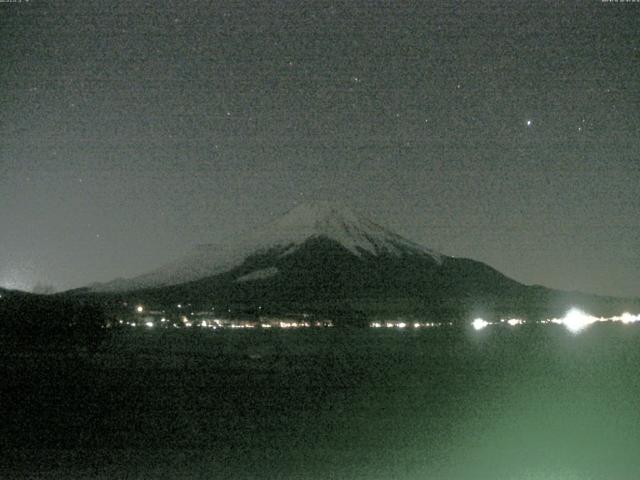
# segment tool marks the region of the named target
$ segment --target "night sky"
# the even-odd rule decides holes
[[[30,289],[38,283],[64,289],[143,273],[202,243],[226,243],[303,202],[335,198],[410,239],[448,254],[481,260],[520,281],[565,289],[640,297],[640,3],[475,1],[471,2],[239,2],[34,1],[0,4],[0,287]]]

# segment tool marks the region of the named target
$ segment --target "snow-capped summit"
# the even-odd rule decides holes
[[[130,279],[116,281],[91,286],[93,290],[100,291],[134,290],[143,288],[177,284],[215,275],[229,271],[241,265],[249,256],[276,252],[281,257],[293,254],[311,239],[323,239],[332,241],[358,257],[364,254],[376,256],[385,254],[396,256],[417,255],[430,258],[434,263],[442,262],[442,256],[436,252],[408,240],[356,213],[348,207],[335,202],[322,201],[320,202],[300,204],[281,217],[247,234],[239,240],[230,245],[201,245],[185,256],[147,274]]]
[[[265,248],[290,245],[292,252],[302,242],[314,237],[324,237],[336,242],[356,255],[361,255],[364,251],[374,255],[386,253],[399,255],[403,253],[414,253],[427,254],[440,261],[440,254],[412,242],[380,226],[367,218],[357,214],[350,208],[334,202],[322,201],[313,203],[305,203],[296,207],[261,230],[255,240]]]

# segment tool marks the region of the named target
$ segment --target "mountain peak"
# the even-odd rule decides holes
[[[311,203],[304,203],[297,206],[259,231],[258,235],[263,245],[274,246],[298,245],[310,238],[319,237],[324,237],[336,242],[354,254],[359,256],[365,251],[375,255],[386,253],[400,255],[404,253],[419,254],[426,254],[432,256],[436,261],[440,261],[440,254],[409,241],[372,221],[366,217],[358,214],[348,206],[337,202],[329,201],[320,201]]]

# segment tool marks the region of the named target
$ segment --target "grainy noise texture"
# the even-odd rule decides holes
[[[640,185],[639,4],[628,2],[520,2],[498,1],[450,2],[263,2],[37,1],[0,2],[0,134],[0,288],[60,290],[139,274],[165,263],[200,243],[225,243],[306,201],[337,200],[349,204],[414,241],[444,253],[483,261],[521,282],[619,296],[640,296]]]

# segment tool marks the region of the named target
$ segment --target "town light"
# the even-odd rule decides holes
[[[624,312],[620,317],[620,321],[625,324],[633,323],[636,322],[640,321],[640,315],[633,315],[628,312]]]
[[[596,321],[595,317],[588,315],[582,311],[574,308],[569,311],[562,320],[563,325],[569,330],[573,333],[577,333]]]
[[[475,330],[480,330],[484,328],[490,324],[482,318],[477,318],[472,321],[472,325]]]

